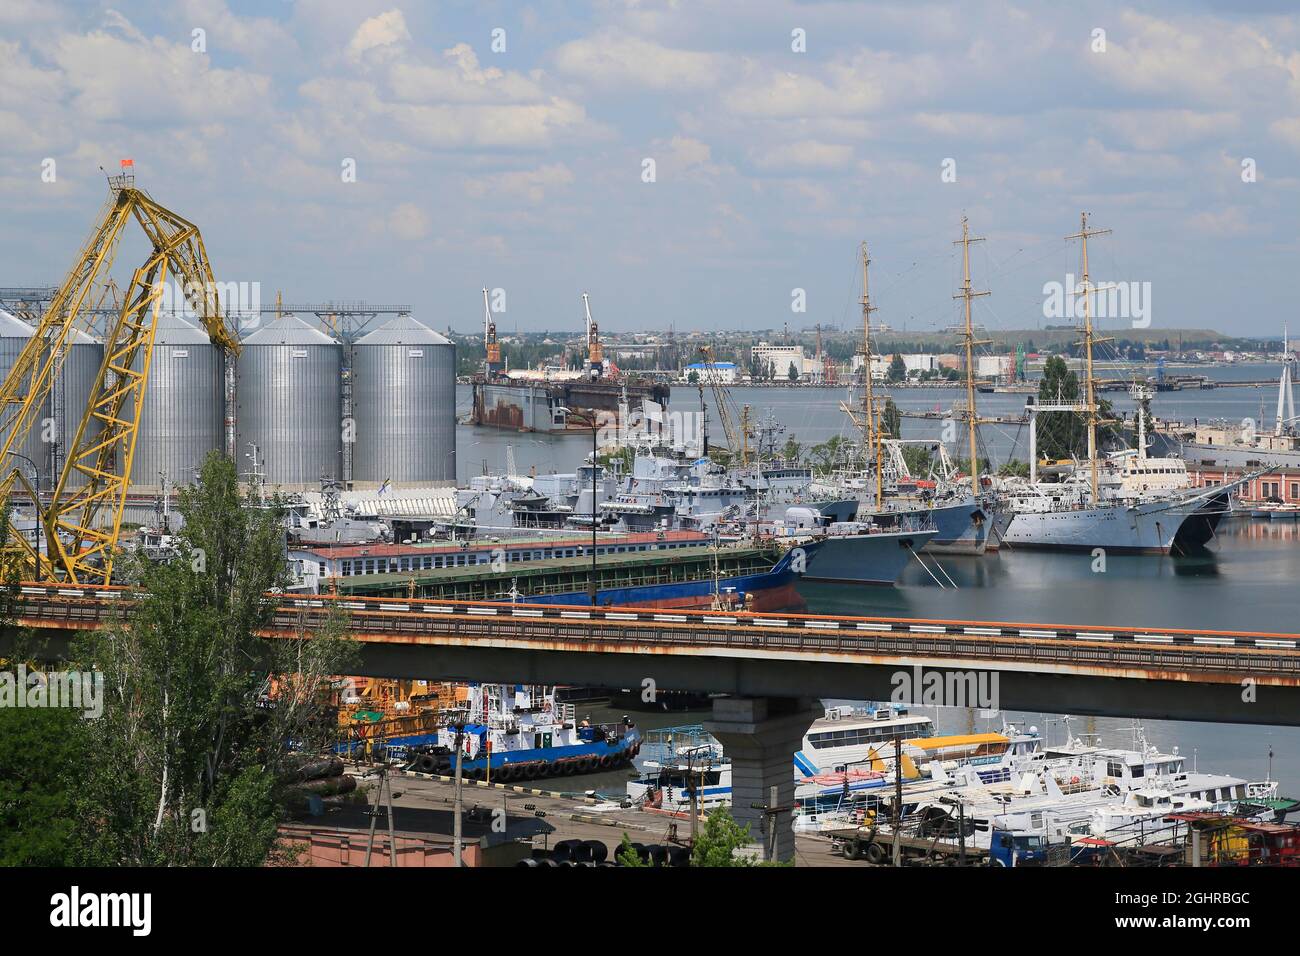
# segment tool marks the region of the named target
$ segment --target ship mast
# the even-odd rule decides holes
[[[1100,502],[1097,451],[1097,438],[1098,408],[1095,397],[1095,385],[1093,359],[1094,338],[1090,306],[1092,289],[1090,285],[1087,242],[1089,237],[1109,234],[1111,230],[1088,230],[1088,214],[1082,211],[1080,232],[1065,238],[1081,240],[1082,272],[1079,294],[1083,297],[1084,341],[1086,364],[1086,395],[1088,419],[1088,448],[1092,498],[1094,505]]]
[[[970,243],[983,241],[983,237],[970,237],[967,217],[962,215],[962,238],[955,243],[962,245],[964,279],[961,292],[953,296],[964,299],[964,326],[963,333],[965,353],[966,377],[967,416],[970,458],[971,494],[979,494],[979,469],[977,442],[977,423],[975,382],[974,351],[976,344],[972,320],[972,300],[977,297],[989,295],[988,291],[973,291],[970,270]]]
[[[863,281],[862,308],[862,344],[861,348],[864,383],[863,399],[864,427],[864,450],[874,448],[876,476],[876,506],[878,510],[883,507],[882,453],[879,426],[875,419],[875,408],[872,386],[871,353],[869,325],[870,314],[877,309],[870,304],[869,291],[869,259],[867,243],[863,240],[861,247]]]

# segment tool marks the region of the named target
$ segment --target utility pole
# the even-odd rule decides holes
[[[895,735],[894,740],[895,770],[895,794],[894,801],[892,863],[894,867],[902,867],[901,839],[903,798],[902,793],[901,756],[902,735]]]
[[[381,801],[385,801],[385,805],[389,838],[389,867],[396,867],[396,855],[395,832],[391,785],[387,767],[381,767],[371,773],[378,774],[379,782],[373,807],[369,809],[370,822],[364,867],[369,868],[372,855]]]
[[[454,780],[453,865],[460,868],[464,865],[462,856],[463,850],[462,827],[462,776],[464,723],[457,724],[455,741],[456,747],[456,756]]]

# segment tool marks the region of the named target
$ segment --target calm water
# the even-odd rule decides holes
[[[1006,552],[981,558],[942,558],[960,590],[940,590],[918,566],[905,573],[898,588],[861,588],[805,582],[799,587],[813,612],[1038,621],[1059,623],[1300,631],[1296,598],[1300,572],[1300,525],[1235,520],[1224,525],[1209,554],[1195,557],[1110,556],[1105,574],[1093,574],[1089,555]],[[1148,741],[1166,750],[1177,746],[1202,768],[1259,780],[1268,772],[1268,749],[1274,750],[1273,772],[1287,794],[1300,796],[1300,728],[1259,727],[1147,720],[1144,725]],[[511,447],[518,471],[571,472],[589,447],[590,436],[541,436],[462,427],[458,439],[458,469],[462,481],[483,470],[503,471]],[[750,404],[756,415],[771,412],[804,447],[852,432],[839,409],[845,389],[732,388],[735,405]],[[1261,418],[1268,422],[1277,392],[1269,387],[1159,393],[1152,409],[1160,418]],[[994,458],[1027,457],[1025,428],[984,425],[981,438]],[[897,389],[893,395],[900,408],[921,411],[948,409],[963,393],[950,389]],[[1097,731],[1109,745],[1131,744],[1130,721],[1116,717],[1074,721],[1074,732]],[[980,395],[980,411],[987,415],[1016,416],[1024,406],[1024,395]],[[1206,371],[1219,380],[1275,380],[1276,366],[1246,366]],[[942,709],[931,713],[942,731],[959,732],[984,723],[965,711]],[[566,788],[621,790],[624,774],[566,780]],[[644,727],[699,722],[704,714],[638,715]],[[939,422],[904,420],[904,438],[938,437]],[[1051,715],[1017,715],[1059,740],[1064,730]],[[673,389],[672,409],[687,410],[699,407],[695,389]],[[1132,411],[1133,403],[1126,394],[1108,393],[1118,410]],[[467,414],[470,399],[468,387],[460,387],[458,415]],[[611,720],[619,716],[597,710],[592,715]]]

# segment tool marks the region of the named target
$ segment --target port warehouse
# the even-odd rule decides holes
[[[243,473],[251,470],[251,444],[257,445],[258,465],[267,485],[291,491],[319,489],[322,476],[342,480],[347,488],[374,489],[387,482],[400,487],[441,487],[455,485],[455,345],[405,313],[351,340],[334,338],[295,315],[285,314],[261,324],[243,337],[241,355],[231,361],[199,328],[177,314],[159,315],[131,475],[131,492],[123,519],[137,524],[149,520],[164,476],[172,487],[190,483],[207,455],[215,449],[233,455]],[[21,466],[37,475],[42,492],[53,488],[104,359],[103,345],[91,335],[76,334],[41,417],[54,420],[53,442],[34,427],[19,453],[31,462]],[[0,375],[7,375],[34,333],[33,326],[0,309]]]

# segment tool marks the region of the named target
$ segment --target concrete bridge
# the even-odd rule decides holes
[[[360,674],[371,676],[610,686],[643,690],[694,690],[730,695],[717,701],[710,730],[722,741],[733,761],[733,804],[736,817],[759,833],[773,786],[783,807],[793,800],[791,757],[818,711],[815,699],[903,700],[918,704],[1241,723],[1300,725],[1300,634],[890,618],[588,608],[574,606],[282,595],[263,636],[275,640],[313,633],[333,614],[346,614],[352,634],[363,644]],[[128,618],[135,596],[121,588],[71,588],[34,584],[23,585],[16,612],[20,624],[66,632]],[[789,827],[780,827],[778,855],[785,853]]]

